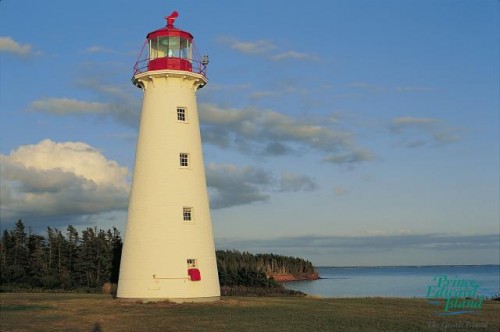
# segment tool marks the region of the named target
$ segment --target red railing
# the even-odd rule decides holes
[[[164,57],[162,58],[157,58],[152,60],[148,58],[141,60],[136,62],[133,69],[133,76],[147,71],[154,70],[170,69],[177,70],[181,70],[188,71],[200,74],[206,77],[207,70],[207,66],[200,61],[184,59],[180,58]]]

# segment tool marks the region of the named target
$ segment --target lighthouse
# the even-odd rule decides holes
[[[192,35],[173,26],[178,13],[174,12],[166,18],[166,26],[148,34],[134,71],[132,82],[144,92],[135,160],[117,294],[118,298],[151,301],[169,300],[174,302],[215,301],[219,299],[220,293],[203,158],[196,95],[197,90],[207,84],[206,71],[208,57],[200,58],[197,54]]]

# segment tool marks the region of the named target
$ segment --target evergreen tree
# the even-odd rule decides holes
[[[1,258],[1,262],[0,277],[2,284],[11,282],[14,266],[13,261],[14,263],[14,257],[13,252],[14,254],[15,243],[12,237],[10,232],[8,230],[4,230],[3,235],[1,241],[1,252],[0,250]]]
[[[43,277],[47,275],[48,270],[47,247],[45,239],[42,235],[30,234],[28,238],[28,247],[30,255],[29,276],[30,274],[30,285],[33,287],[39,287],[43,286]]]
[[[14,242],[14,253],[13,251],[14,258],[13,265],[18,266],[24,269],[27,269],[29,265],[28,260],[29,254],[28,256],[27,239],[27,235],[25,231],[25,226],[20,218],[15,225],[15,229],[12,231],[11,236]]]
[[[121,255],[123,244],[119,231],[114,227],[112,232],[108,229],[108,236],[110,240],[112,254],[110,277],[110,282],[114,283],[118,283],[120,263],[121,261]]]
[[[79,235],[77,231],[73,225],[69,225],[67,228],[67,241],[68,245],[67,250],[68,250],[67,254],[68,260],[68,269],[70,277],[70,281],[72,285],[77,285],[76,271],[77,273],[76,264],[77,260],[78,262],[79,248]]]

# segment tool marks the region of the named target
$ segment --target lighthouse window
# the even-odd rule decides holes
[[[186,221],[192,221],[192,208],[188,207],[184,207],[183,210],[183,220]]]
[[[192,49],[191,40],[177,36],[160,36],[160,37],[149,40],[150,58],[153,59],[167,57],[171,57],[188,59],[190,60],[192,56]]]
[[[168,41],[166,37],[158,37],[160,38],[151,39],[150,42],[150,58],[153,59],[165,57],[167,53]]]
[[[189,165],[189,154],[185,153],[180,153],[179,158],[180,156],[180,166],[183,167],[188,167]]]
[[[179,53],[180,49],[180,38],[176,36],[170,36],[172,37],[168,37],[168,57],[180,57]]]
[[[181,58],[188,59],[190,62],[192,57],[191,54],[191,44],[189,40],[187,39],[181,38],[180,41],[180,48]]]
[[[187,264],[188,268],[197,268],[197,259],[194,259],[190,258],[192,259],[187,259]]]
[[[177,108],[177,120],[180,121],[186,121],[186,109],[182,108]]]

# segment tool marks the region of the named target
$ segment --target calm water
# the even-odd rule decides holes
[[[429,286],[437,284],[433,277],[446,275],[448,279],[455,278],[473,280],[480,285],[477,294],[491,297],[500,293],[500,265],[482,265],[480,266],[439,266],[385,267],[320,267],[316,269],[323,279],[312,281],[288,282],[284,284],[286,288],[298,290],[308,294],[323,297],[418,297],[425,298]]]

